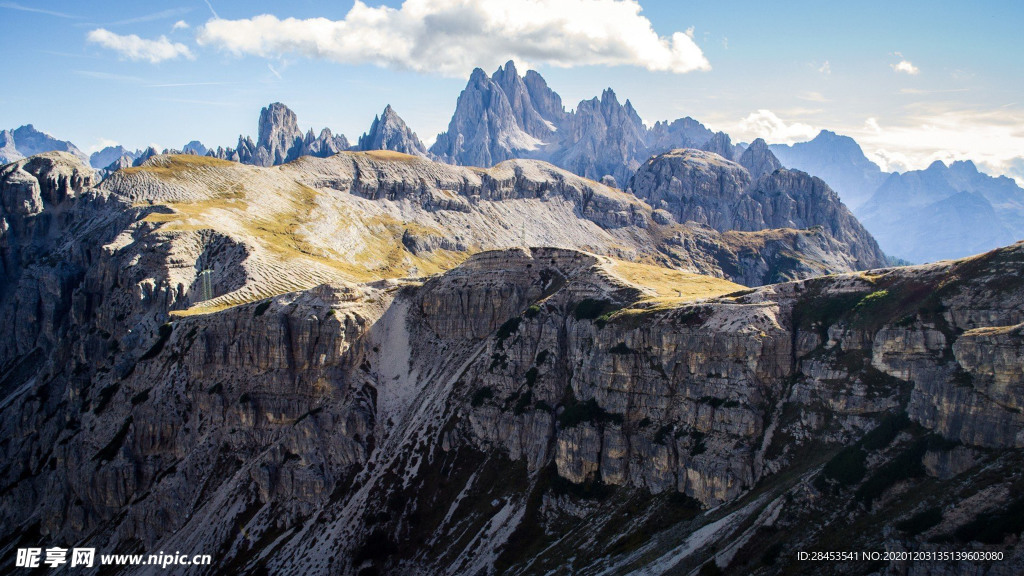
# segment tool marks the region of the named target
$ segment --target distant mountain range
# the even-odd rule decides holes
[[[0,164],[7,164],[34,155],[50,151],[59,151],[71,153],[84,161],[88,160],[87,156],[71,142],[60,140],[46,133],[36,130],[32,124],[28,124],[13,130],[0,130]]]
[[[855,211],[866,202],[888,175],[865,156],[861,148],[853,138],[823,130],[811,141],[791,145],[775,144],[768,146],[784,165],[811,173],[825,180],[841,197],[846,205]]]
[[[458,165],[489,167],[509,159],[538,159],[627,191],[635,174],[651,158],[678,149],[699,149],[742,164],[754,180],[785,166],[823,179],[870,232],[888,255],[914,262],[960,257],[1011,243],[1024,237],[1024,192],[1012,179],[981,174],[972,163],[934,164],[926,170],[888,174],[866,157],[856,140],[824,129],[811,141],[791,145],[763,143],[754,152],[689,117],[645,125],[629,100],[621,103],[611,88],[567,111],[560,97],[535,70],[521,76],[511,60],[489,76],[481,69],[474,70],[457,101],[449,126],[428,149],[391,106],[387,106],[355,144],[328,129],[301,131],[296,114],[282,103],[272,103],[261,111],[255,138],[240,135],[235,148],[209,148],[195,140],[172,152],[204,155],[259,166],[279,165],[303,156],[328,157],[343,151],[389,150]],[[85,160],[87,156],[71,143],[59,140],[28,125],[0,132],[0,162],[6,163],[49,150],[67,151]],[[89,164],[105,175],[122,168],[138,166],[160,152],[154,148],[133,151],[114,145],[88,156]]]

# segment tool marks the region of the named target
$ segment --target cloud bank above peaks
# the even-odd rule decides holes
[[[493,68],[510,59],[529,64],[545,64],[558,67],[587,65],[632,66],[673,73],[710,69],[710,64],[689,32],[675,32],[669,37],[658,36],[636,0],[406,0],[400,8],[370,7],[358,0],[342,21],[323,18],[297,19],[264,15],[234,20],[213,18],[197,30],[197,43],[236,54],[269,57],[298,55],[350,64],[368,64],[464,78],[475,67]]]
[[[126,35],[120,35],[99,27],[88,33],[87,40],[108,49],[114,50],[123,57],[134,61],[145,60],[155,64],[165,60],[170,60],[182,57],[195,59],[189,48],[183,44],[169,41],[164,35],[155,40],[142,38],[134,34]]]

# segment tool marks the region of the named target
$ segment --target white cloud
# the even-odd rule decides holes
[[[818,72],[824,75],[831,75],[831,70],[830,63],[827,59],[818,69]]]
[[[116,51],[124,57],[134,61],[145,60],[154,63],[184,57],[190,59],[195,58],[188,47],[180,43],[172,43],[164,35],[155,40],[141,38],[136,35],[119,35],[102,28],[98,28],[88,33],[87,40],[109,49]]]
[[[1019,185],[1024,186],[1024,162],[1020,151],[1024,149],[1024,111],[1005,109],[986,111],[947,109],[932,106],[923,108],[916,114],[905,116],[901,125],[880,124],[875,118],[868,118],[863,128],[850,130],[849,134],[861,144],[867,156],[885,169],[901,171],[924,169],[937,159],[947,163],[958,160],[973,160],[981,170],[994,175],[1007,175],[1016,179]]]
[[[819,130],[807,124],[798,122],[787,123],[770,110],[761,109],[750,114],[738,123],[735,133],[741,138],[750,141],[759,137],[770,143],[784,143],[789,144],[800,141],[805,141],[814,137]]]
[[[100,137],[95,143],[88,147],[87,152],[92,153],[99,151],[107,147],[116,146],[120,143],[114,140],[109,139]]]
[[[190,27],[188,23],[183,20],[178,20],[180,21],[175,22],[172,27],[172,30],[187,29]]]
[[[352,64],[370,64],[462,77],[476,67],[491,69],[511,58],[525,65],[540,63],[561,67],[584,65],[624,65],[677,73],[710,69],[710,65],[692,36],[692,30],[659,37],[635,0],[406,0],[400,8],[370,7],[358,0],[343,20],[278,18],[269,14],[235,20],[214,18],[198,29],[198,44],[212,46],[237,54],[270,57],[294,54]]]
[[[911,75],[917,75],[919,72],[919,68],[914,65],[903,56],[899,51],[894,54],[901,60],[898,63],[890,65],[893,70],[898,73],[905,73]]]

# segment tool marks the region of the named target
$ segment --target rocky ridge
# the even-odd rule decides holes
[[[263,270],[281,250],[301,270],[319,267],[328,242],[365,240],[390,211],[458,218],[491,209],[510,215],[521,201],[536,215],[564,200],[620,242],[657,223],[636,199],[535,161],[516,161],[482,172],[379,151],[258,168],[192,156],[158,156],[93,186],[92,172],[66,154],[49,154],[6,166],[0,176],[4,281],[0,288],[0,317],[11,329],[0,340],[0,423],[5,467],[0,468],[0,542],[6,551],[28,545],[94,546],[103,551],[208,550],[215,556],[209,574],[545,573],[560,566],[576,573],[691,572],[710,562],[731,573],[819,573],[822,566],[796,562],[790,549],[820,549],[837,540],[859,549],[931,550],[951,546],[1005,552],[992,574],[1019,572],[1024,565],[1016,521],[1024,441],[1020,368],[1024,361],[1023,243],[959,262],[851,273],[747,289],[723,280],[567,248],[516,248],[476,253],[432,278],[409,279],[358,257],[363,276],[348,268],[285,293],[258,293],[250,285],[297,271]],[[194,306],[232,291],[249,295],[239,305]],[[310,205],[318,222],[342,218],[323,231],[292,214]],[[388,233],[405,247],[405,232],[427,236],[410,224]],[[929,569],[968,574],[961,564],[931,563]],[[649,219],[647,228],[629,224],[635,213]],[[210,274],[214,294],[204,294],[202,274]],[[687,240],[696,261],[701,242]]]
[[[447,131],[439,135],[429,151],[439,160],[455,164],[487,167],[512,158],[534,158],[544,160],[593,180],[611,176],[618,182],[626,182],[643,162],[652,154],[682,147],[700,147],[710,140],[714,134],[692,118],[684,118],[671,122],[660,122],[649,128],[645,126],[630,102],[620,103],[612,89],[605,90],[600,97],[580,102],[574,111],[565,112],[560,97],[549,88],[541,76],[532,69],[520,78],[513,62],[509,61],[489,77],[480,69],[474,70],[465,89],[460,95]]]
[[[729,161],[717,154],[693,149],[677,150],[653,157],[643,165],[630,183],[629,190],[654,208],[666,211],[678,222],[694,222],[722,231],[820,227],[833,238],[847,246],[862,268],[883,267],[888,260],[872,237],[842,203],[825,182],[800,171],[783,169],[762,140],[758,139],[745,150],[738,163]]]
[[[38,154],[50,151],[60,151],[72,154],[84,161],[88,160],[87,156],[73,144],[69,141],[60,140],[48,134],[35,129],[31,123],[12,130],[0,130],[0,165],[5,164]]]

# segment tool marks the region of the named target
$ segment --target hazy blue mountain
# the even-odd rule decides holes
[[[88,157],[70,141],[60,140],[46,133],[36,130],[32,124],[27,124],[13,130],[5,130],[0,133],[0,164],[4,164],[44,152],[59,151],[71,153],[84,161],[88,161]]]
[[[888,175],[866,157],[858,143],[852,138],[823,129],[815,138],[809,141],[791,145],[773,144],[768,146],[784,166],[801,170],[824,179],[837,192],[844,203],[855,212],[863,203],[867,201]]]
[[[924,262],[962,257],[1009,244],[1024,237],[1024,191],[1009,177],[993,177],[979,172],[972,161],[957,161],[949,166],[937,160],[925,170],[890,175],[873,195],[856,213],[888,254],[915,262]]]
[[[113,163],[126,156],[131,158],[132,162],[143,154],[143,150],[138,150],[132,151],[125,148],[120,144],[115,146],[108,146],[94,153],[89,156],[89,163],[93,168],[100,169],[106,169]]]

